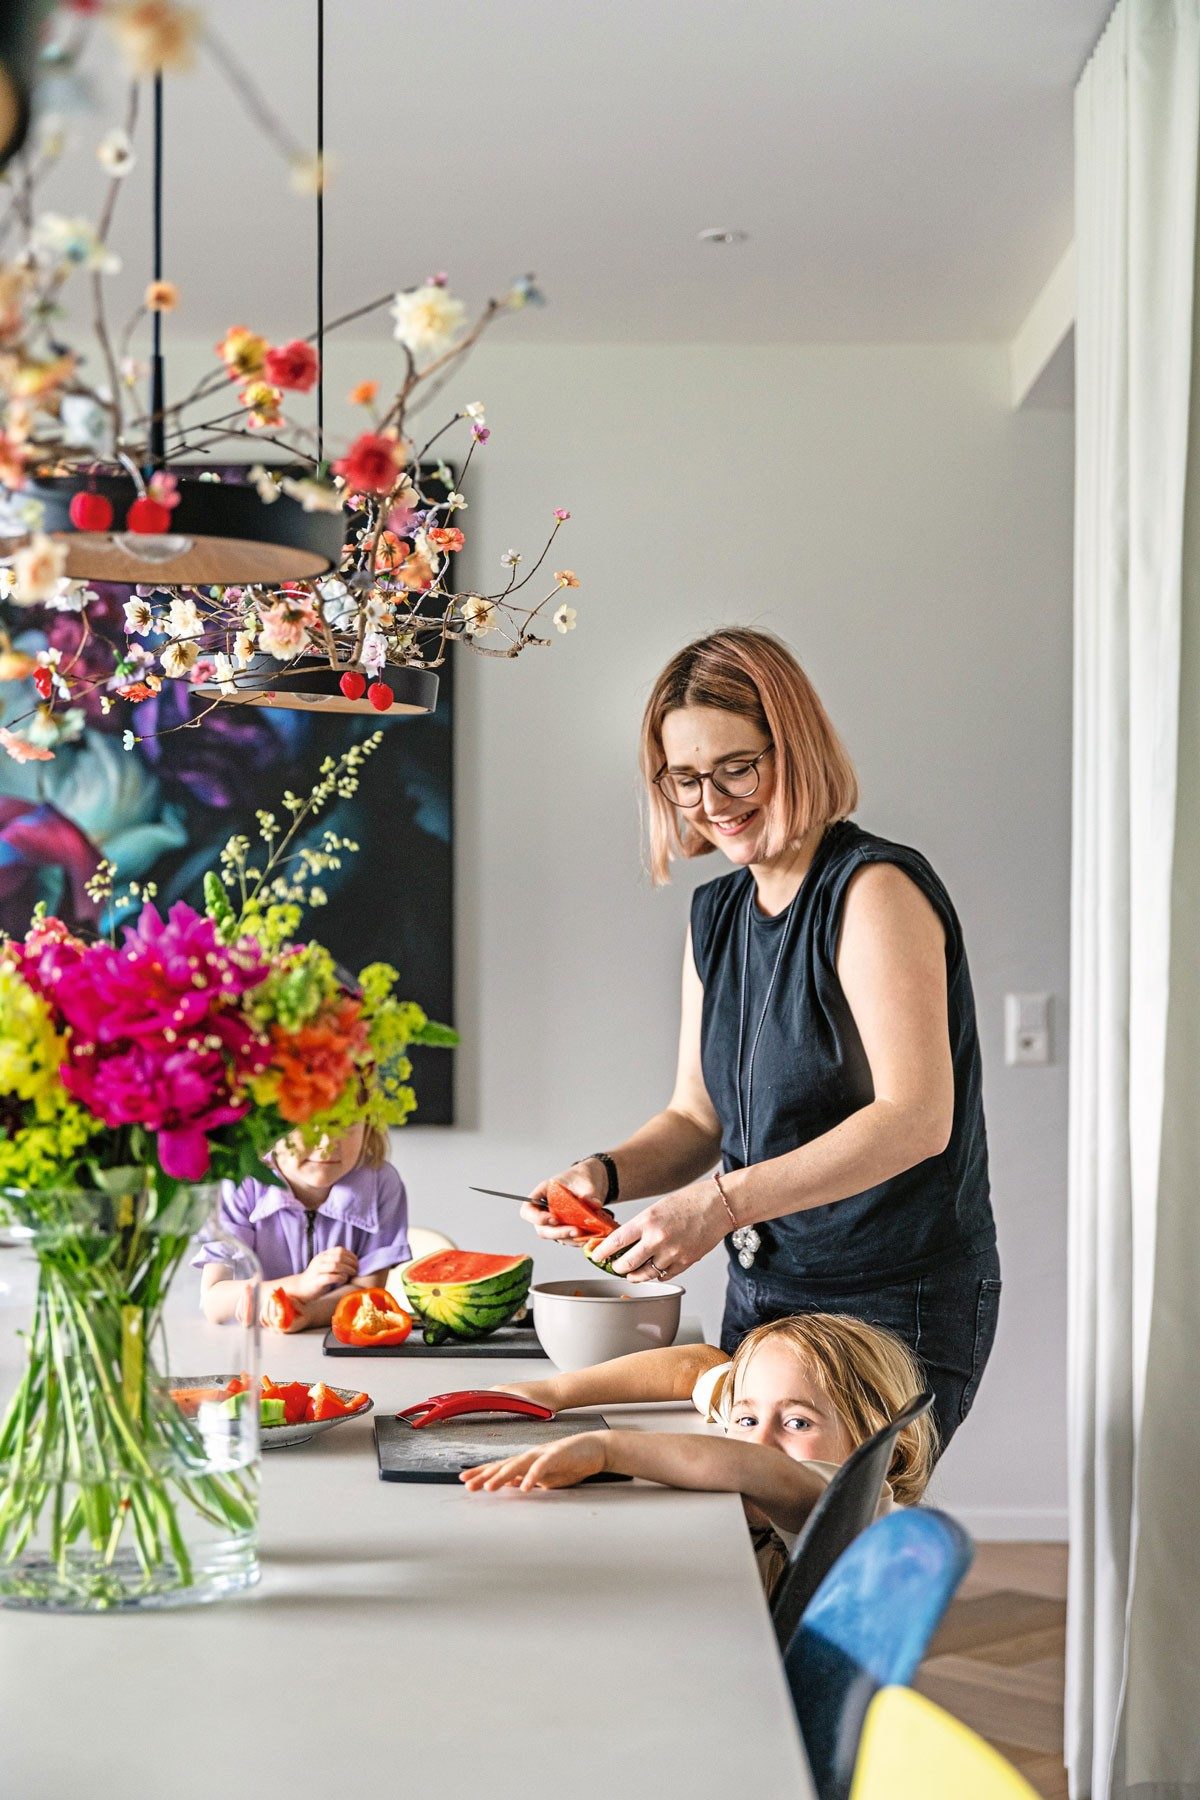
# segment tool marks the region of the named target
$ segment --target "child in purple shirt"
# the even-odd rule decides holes
[[[387,1133],[360,1123],[338,1139],[323,1138],[309,1148],[290,1137],[277,1146],[271,1158],[282,1179],[279,1185],[268,1186],[255,1179],[221,1184],[220,1217],[223,1231],[249,1245],[262,1264],[264,1289],[282,1287],[294,1300],[298,1314],[289,1331],[328,1326],[339,1299],[353,1287],[382,1286],[392,1265],[408,1260],[406,1191],[399,1174],[387,1163]],[[214,1252],[204,1252],[195,1260],[202,1269],[201,1302],[205,1317],[216,1324],[236,1318],[249,1284],[232,1279]]]

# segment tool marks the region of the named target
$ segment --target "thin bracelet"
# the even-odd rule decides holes
[[[729,1203],[728,1199],[722,1186],[719,1174],[714,1170],[712,1177],[718,1193],[727,1214],[734,1229],[738,1229],[738,1221]]]

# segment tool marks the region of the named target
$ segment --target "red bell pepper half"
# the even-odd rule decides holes
[[[412,1332],[412,1316],[385,1288],[371,1288],[346,1294],[338,1303],[333,1315],[332,1328],[335,1338],[343,1344],[363,1348],[379,1348],[403,1343]]]

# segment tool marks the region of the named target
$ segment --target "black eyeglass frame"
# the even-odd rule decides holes
[[[710,780],[718,792],[728,798],[748,798],[758,791],[760,781],[759,762],[775,748],[773,741],[752,757],[726,759],[730,761],[741,762],[754,769],[755,778],[754,785],[743,793],[735,793],[723,786],[717,775],[717,770],[721,765],[707,771],[697,771],[685,780],[698,782],[699,792],[695,800],[686,803],[675,799],[663,788],[663,781],[678,781],[665,765],[652,779],[668,803],[689,810],[701,803],[703,796],[703,785],[705,780]]]

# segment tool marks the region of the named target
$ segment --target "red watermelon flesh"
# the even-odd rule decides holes
[[[526,1259],[522,1257],[454,1250],[436,1252],[410,1265],[404,1272],[406,1279],[420,1283],[450,1286],[482,1281],[518,1268]]]
[[[619,1224],[616,1216],[603,1206],[576,1194],[560,1182],[552,1181],[548,1184],[546,1197],[549,1209],[556,1223],[571,1227],[591,1237],[605,1236]]]

